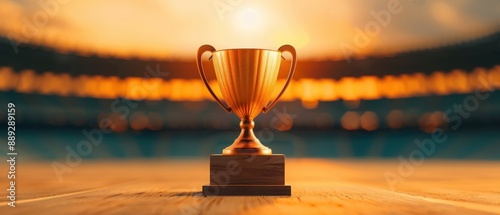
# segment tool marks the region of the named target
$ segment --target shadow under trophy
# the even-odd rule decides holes
[[[233,49],[217,50],[209,45],[204,45],[199,48],[197,55],[197,64],[200,75],[208,90],[218,104],[228,113],[234,112],[241,120],[240,125],[241,133],[231,145],[222,150],[222,154],[210,154],[210,184],[203,186],[203,195],[291,195],[291,185],[285,185],[285,156],[281,154],[272,154],[272,150],[261,143],[253,133],[254,119],[261,111],[265,113],[273,107],[285,91],[293,76],[296,63],[296,51],[292,45],[283,45],[278,50],[258,49]],[[211,52],[214,69],[219,87],[226,105],[219,99],[209,85],[202,64],[202,55],[206,52]],[[283,52],[289,52],[292,56],[291,67],[284,87],[273,101],[269,102],[277,81]]]

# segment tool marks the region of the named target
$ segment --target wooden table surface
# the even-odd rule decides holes
[[[64,174],[60,182],[49,163],[20,161],[17,165],[17,203],[15,208],[7,207],[7,198],[3,197],[0,201],[0,210],[2,215],[11,214],[146,214],[274,214],[500,214],[500,161],[465,161],[427,160],[421,165],[405,170],[398,160],[337,160],[315,159],[286,159],[286,183],[292,185],[292,197],[243,196],[231,197],[203,197],[200,192],[202,185],[209,181],[209,160],[143,160],[93,161],[85,160],[70,173]],[[387,174],[399,180],[392,187],[386,178]],[[1,189],[6,189],[8,181],[6,177],[0,177]],[[3,171],[7,172],[4,164]]]

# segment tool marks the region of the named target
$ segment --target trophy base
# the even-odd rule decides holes
[[[291,185],[285,185],[285,156],[281,154],[261,155],[226,155],[214,154],[210,156],[210,184],[202,187],[203,195],[210,196],[237,195],[283,195],[287,196],[291,195]]]
[[[226,186],[212,185],[204,185],[203,188],[203,195],[208,196],[291,196],[291,185],[230,185]]]

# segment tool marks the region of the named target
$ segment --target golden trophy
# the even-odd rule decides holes
[[[228,113],[234,112],[241,120],[240,125],[241,133],[231,145],[222,150],[222,154],[215,154],[210,156],[210,184],[203,186],[203,195],[291,195],[291,187],[285,184],[284,176],[285,172],[285,156],[281,154],[272,154],[272,150],[261,143],[253,133],[254,119],[261,111],[265,113],[273,107],[285,91],[293,76],[296,63],[296,51],[292,45],[283,45],[278,50],[260,49],[231,49],[217,50],[209,45],[204,45],[199,48],[197,55],[197,64],[200,75],[208,90],[218,104]],[[278,76],[283,52],[289,52],[292,56],[291,67],[285,85],[276,98],[270,102]],[[218,98],[208,83],[202,64],[202,55],[206,52],[211,52],[213,56],[209,57],[213,62],[215,73],[224,101]]]

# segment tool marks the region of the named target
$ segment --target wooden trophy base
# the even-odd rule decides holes
[[[241,196],[256,195],[291,196],[291,185],[285,185],[285,157],[283,154],[263,155],[228,155],[214,154],[210,156],[210,184],[203,186],[202,193],[207,196],[232,196],[243,195]]]

